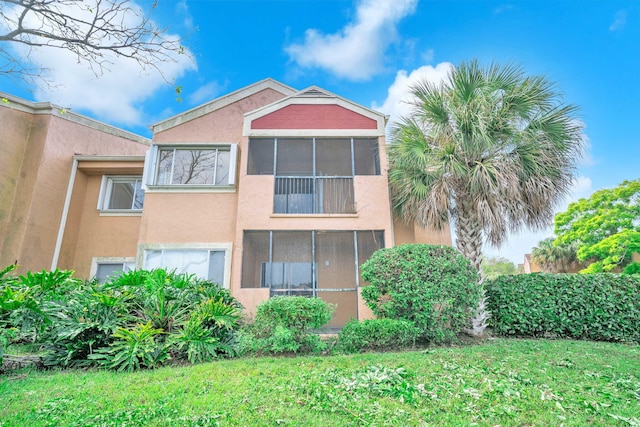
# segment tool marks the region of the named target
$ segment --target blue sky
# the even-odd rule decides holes
[[[231,0],[160,0],[152,18],[171,33],[183,37],[194,61],[182,57],[163,68],[169,84],[156,74],[141,74],[134,64],[116,61],[112,72],[97,79],[85,67],[61,53],[37,52],[30,57],[51,68],[52,87],[24,88],[8,80],[0,80],[0,90],[31,100],[47,101],[149,137],[148,125],[269,76],[299,90],[314,84],[368,107],[382,110],[393,118],[407,110],[402,103],[410,83],[418,78],[441,79],[451,65],[475,58],[486,64],[492,61],[520,64],[529,74],[543,74],[558,84],[567,102],[579,105],[588,148],[578,174],[573,196],[557,209],[563,209],[570,200],[590,195],[595,190],[640,177],[640,1],[618,1],[503,1],[349,0]],[[550,229],[539,233],[525,232],[513,237],[501,250],[489,250],[490,255],[503,255],[517,263],[541,239],[551,234]],[[136,2],[147,12],[153,3],[145,0]],[[175,86],[182,86],[182,102],[176,101]]]

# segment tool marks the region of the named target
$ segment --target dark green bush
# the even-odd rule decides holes
[[[631,275],[601,274],[551,274],[538,273],[531,274],[501,277],[486,283],[492,317],[489,322],[496,334],[511,336],[547,336],[608,341],[640,343],[640,278]]]
[[[319,298],[311,298],[295,296],[274,297],[258,305],[255,321],[244,330],[243,344],[246,351],[261,353],[283,353],[316,352],[324,349],[324,344],[312,330],[320,328],[330,321],[333,307]]]
[[[374,319],[359,321],[354,319],[349,322],[343,327],[338,336],[337,347],[338,350],[346,353],[351,353],[369,350],[380,351],[384,350],[399,349],[414,345],[416,340],[420,336],[422,331],[415,326],[410,322],[405,320],[385,319]]]
[[[640,262],[633,262],[624,267],[622,274],[627,275],[631,275],[633,274],[640,275]]]
[[[451,247],[413,244],[377,250],[361,267],[362,277],[371,284],[362,288],[362,296],[377,317],[410,321],[422,331],[421,338],[430,342],[444,342],[455,340],[458,333],[469,326],[472,308],[477,306],[480,295],[477,273],[466,258]]]

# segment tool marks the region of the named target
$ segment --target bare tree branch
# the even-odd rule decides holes
[[[178,62],[178,55],[187,54],[179,39],[167,35],[167,28],[158,27],[150,16],[157,6],[157,0],[147,13],[129,0],[0,0],[0,74],[28,81],[43,75],[43,69],[23,64],[34,48],[52,48],[70,51],[75,55],[79,63],[86,63],[97,77],[110,70],[113,56],[132,59],[145,71],[157,70],[162,76],[161,63]]]

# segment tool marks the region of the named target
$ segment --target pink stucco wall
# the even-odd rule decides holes
[[[140,142],[104,131],[105,125],[97,123],[93,127],[75,122],[73,117],[67,118],[52,114],[32,114],[14,110],[3,106],[0,110],[0,127],[11,130],[3,135],[3,154],[8,154],[0,162],[8,162],[10,165],[0,179],[3,186],[3,206],[6,198],[11,198],[10,207],[4,206],[0,226],[2,251],[0,257],[0,266],[18,261],[20,271],[50,269],[73,162],[73,154],[116,155],[144,154],[148,147]],[[72,228],[76,224],[67,224]]]
[[[167,143],[219,143],[232,142],[239,143],[242,137],[243,121],[245,113],[259,108],[283,98],[285,95],[273,89],[266,89],[224,107],[166,130],[154,134],[153,141],[158,144]]]

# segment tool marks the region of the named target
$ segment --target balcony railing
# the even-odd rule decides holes
[[[353,177],[275,177],[274,206],[274,213],[302,214],[309,213],[355,213]]]

